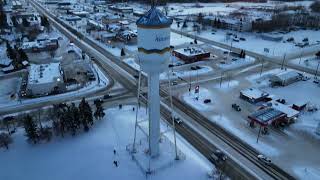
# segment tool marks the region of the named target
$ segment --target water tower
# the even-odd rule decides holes
[[[172,23],[172,19],[167,18],[162,12],[153,5],[152,5],[151,9],[136,22],[138,35],[138,55],[141,67],[143,71],[147,73],[148,77],[148,104],[149,126],[149,149],[151,157],[155,157],[159,155],[160,126],[160,107],[159,84],[159,74],[165,70],[168,66],[168,62],[170,57],[170,27]]]

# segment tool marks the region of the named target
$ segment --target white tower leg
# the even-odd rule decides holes
[[[159,150],[160,130],[160,106],[159,85],[159,74],[157,73],[149,73],[148,76],[148,91],[149,121],[149,145],[150,155],[151,157],[155,157],[159,155]]]

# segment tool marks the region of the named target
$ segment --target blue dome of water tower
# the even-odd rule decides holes
[[[172,24],[173,20],[164,15],[161,11],[154,6],[149,10],[149,11],[137,20],[136,24],[137,26],[148,27],[168,27]]]

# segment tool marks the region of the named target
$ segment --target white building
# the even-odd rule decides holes
[[[47,95],[55,91],[60,91],[64,89],[63,74],[61,70],[60,63],[52,63],[48,64],[42,64],[38,65],[36,64],[32,64],[31,63],[28,77],[28,81],[27,90],[28,94],[33,95],[39,96],[40,95]]]

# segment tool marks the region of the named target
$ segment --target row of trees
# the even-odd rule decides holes
[[[51,140],[53,135],[64,137],[68,133],[74,137],[77,133],[77,132],[82,131],[87,132],[94,123],[94,119],[101,120],[105,116],[104,109],[102,106],[103,101],[99,100],[94,100],[95,108],[94,114],[91,107],[87,101],[83,98],[79,105],[77,107],[74,103],[68,104],[62,103],[55,105],[53,105],[52,109],[48,111],[48,117],[53,121],[51,126],[43,126],[41,121],[40,114],[41,110],[38,111],[39,117],[35,118],[33,117],[37,117],[37,113],[28,114],[21,117],[27,140],[30,143],[36,144],[43,141],[47,142]],[[9,148],[9,146],[13,141],[10,135],[15,132],[15,128],[17,121],[14,117],[10,116],[3,119],[2,124],[6,128],[8,132],[0,134],[0,147]],[[12,125],[15,125],[13,130]]]
[[[306,13],[286,14],[285,14],[279,13],[281,14],[277,14],[273,15],[271,20],[265,21],[253,21],[252,24],[252,30],[256,31],[267,32],[273,31],[278,29],[282,29],[286,30],[291,27],[294,26],[310,28],[320,28],[320,16]]]
[[[314,1],[310,6],[310,9],[314,12],[320,13],[320,1],[318,0]]]

